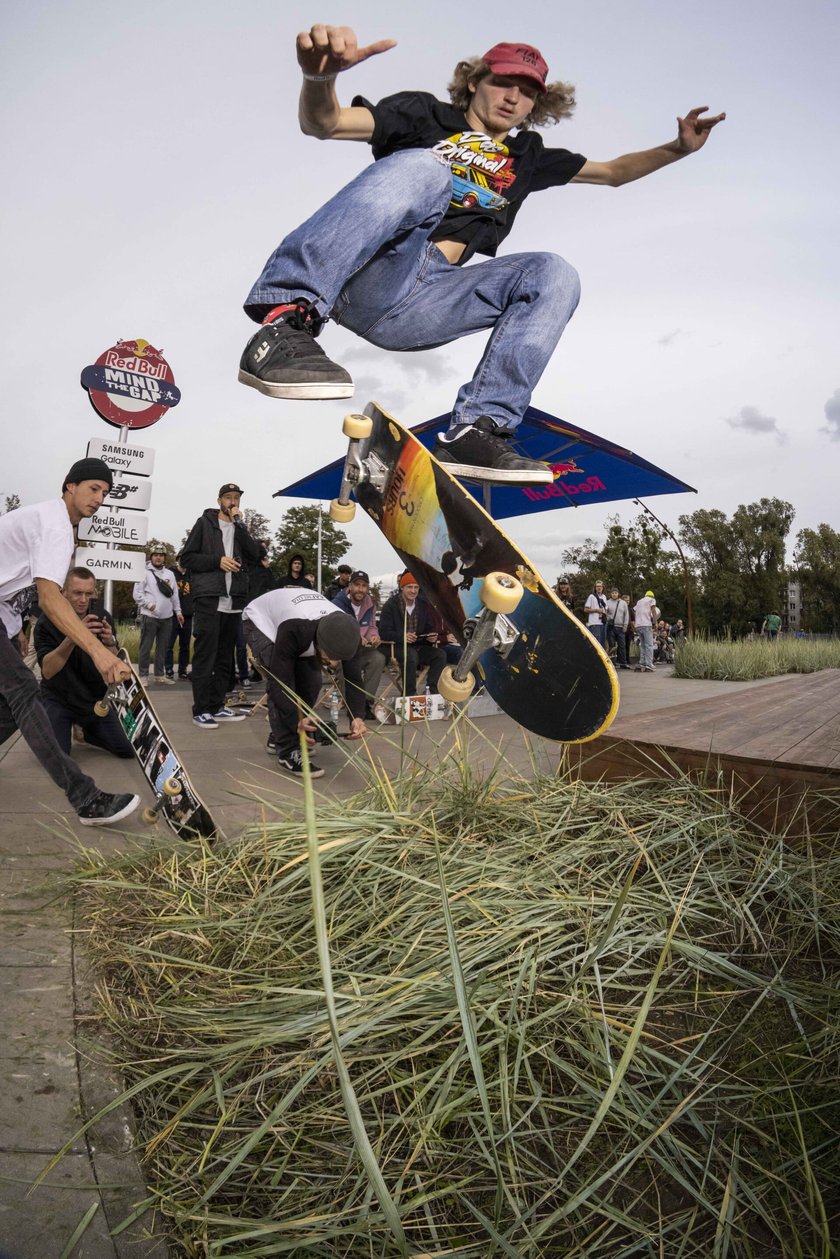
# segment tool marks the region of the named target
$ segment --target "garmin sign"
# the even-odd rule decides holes
[[[77,547],[75,554],[75,566],[87,568],[97,580],[134,582],[143,580],[145,574],[146,562],[145,554],[141,551],[124,551],[95,546]]]

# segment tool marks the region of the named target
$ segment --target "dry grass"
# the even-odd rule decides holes
[[[108,863],[94,857],[77,878],[89,946],[98,968],[102,1011],[135,1103],[153,1203],[165,1213],[182,1256],[230,1258],[285,1255],[356,1259],[405,1255],[705,1259],[828,1258],[838,1227],[838,899],[837,834],[795,847],[749,826],[716,794],[683,781],[591,786],[548,775],[514,782],[500,770],[485,779],[438,769],[375,782],[356,800],[309,802],[307,817],[275,816],[224,849],[166,848]]]

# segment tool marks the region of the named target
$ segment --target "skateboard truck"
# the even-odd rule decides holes
[[[109,685],[104,695],[94,703],[94,712],[97,717],[103,718],[108,715],[117,697],[123,689],[123,684],[120,682]]]
[[[350,493],[364,476],[373,487],[380,490],[384,488],[387,469],[376,456],[369,456],[367,461],[363,462],[360,446],[361,442],[370,437],[373,425],[370,417],[359,414],[348,414],[343,420],[342,431],[349,439],[349,446],[342,475],[341,485],[338,498],[331,501],[329,509],[330,518],[338,523],[349,523],[355,517],[355,504],[350,499]]]
[[[149,825],[153,825],[157,822],[158,816],[168,799],[174,798],[182,793],[182,785],[179,779],[173,776],[165,779],[161,786],[161,790],[158,794],[154,805],[145,807],[142,813],[142,820]]]
[[[483,606],[478,616],[466,620],[463,631],[466,642],[462,656],[455,666],[445,666],[437,683],[439,692],[449,703],[467,700],[475,686],[475,677],[471,670],[482,654],[492,647],[503,657],[507,656],[520,635],[518,630],[505,614],[516,610],[523,593],[523,585],[514,577],[504,572],[490,572],[485,577],[479,594]]]

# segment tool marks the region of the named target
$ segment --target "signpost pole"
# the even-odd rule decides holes
[[[113,581],[109,579],[104,584],[104,606],[106,611],[113,616],[113,589],[114,585]],[[118,444],[127,446],[129,429],[127,425],[123,425],[120,429]],[[108,543],[108,550],[119,549],[118,544],[112,543]]]

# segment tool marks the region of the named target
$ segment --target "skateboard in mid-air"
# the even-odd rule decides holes
[[[577,743],[593,739],[611,724],[618,707],[618,682],[609,659],[594,637],[560,602],[533,566],[476,500],[410,432],[373,402],[361,414],[345,416],[343,432],[350,439],[338,498],[331,503],[330,514],[338,523],[351,520],[355,510],[351,494],[373,519],[465,650],[458,664],[445,667],[437,687],[443,697],[454,702],[465,700],[480,684],[506,713],[532,732],[560,742]]]
[[[155,803],[144,809],[141,816],[146,824],[155,824],[161,816],[173,832],[183,839],[221,836],[221,832],[194,787],[161,721],[126,652],[122,648],[118,657],[131,668],[131,676],[123,682],[112,685],[94,707],[95,714],[103,718],[113,707],[144,774],[155,794]]]

